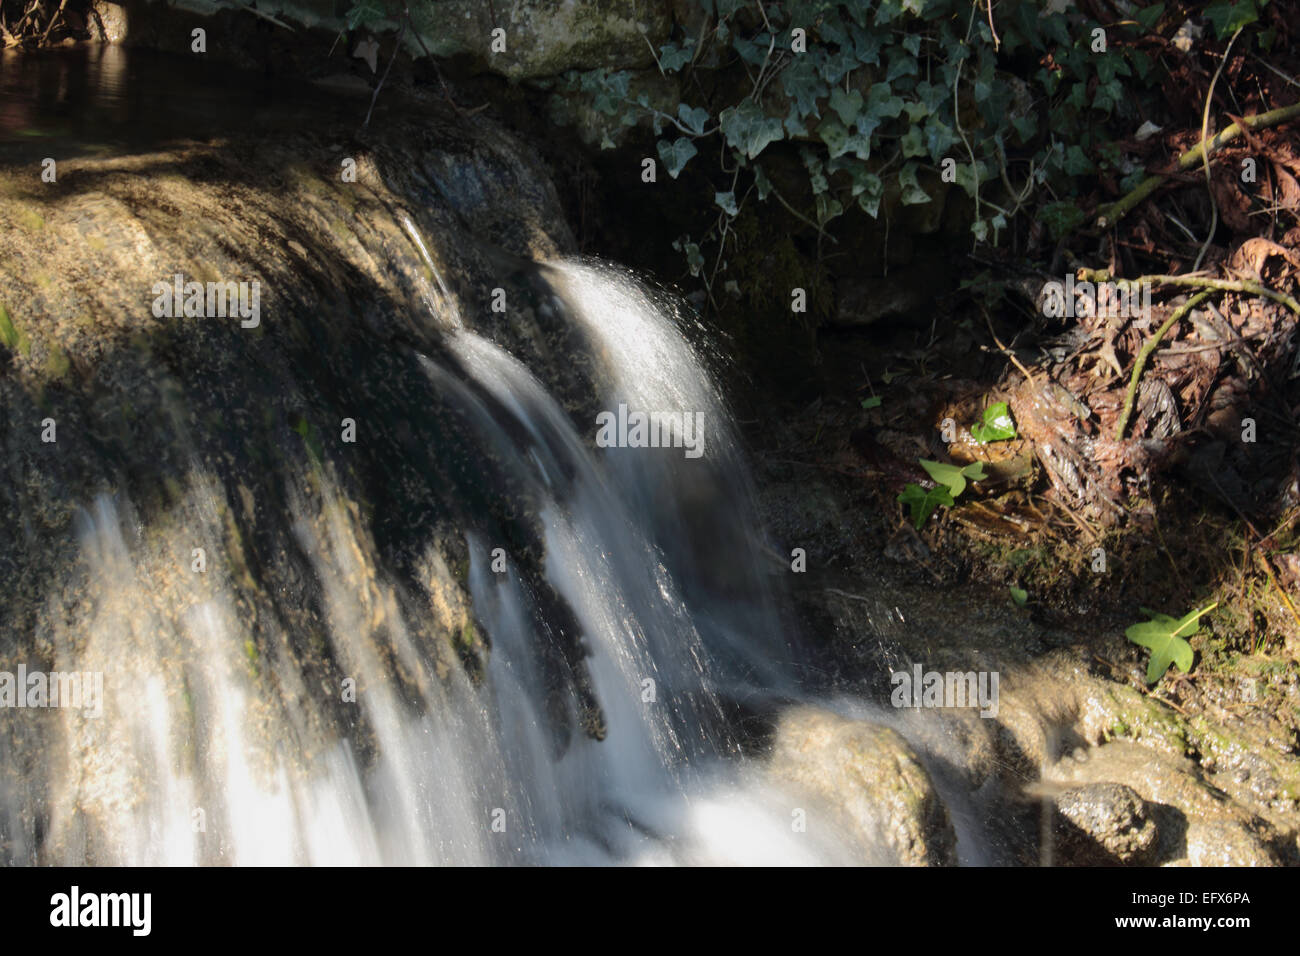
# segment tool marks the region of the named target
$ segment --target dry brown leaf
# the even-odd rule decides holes
[[[1248,239],[1240,245],[1232,255],[1230,261],[1230,267],[1235,271],[1249,273],[1262,278],[1265,263],[1270,257],[1277,256],[1281,257],[1294,266],[1300,269],[1300,259],[1292,251],[1281,245],[1265,238],[1256,236]]]

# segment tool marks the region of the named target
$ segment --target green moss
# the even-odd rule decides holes
[[[20,205],[16,209],[15,214],[18,226],[30,232],[36,232],[44,229],[46,223],[43,217],[34,210],[24,205]]]
[[[45,365],[45,375],[52,380],[61,380],[66,377],[70,369],[70,361],[66,352],[56,343],[52,343],[48,350]]]
[[[30,341],[26,333],[16,326],[4,305],[0,303],[0,344],[25,356],[29,355],[31,346]]]
[[[1159,702],[1143,695],[1131,687],[1117,685],[1106,689],[1107,704],[1113,713],[1110,723],[1112,735],[1153,744],[1159,749],[1174,755],[1184,755],[1190,752],[1187,725],[1178,715]]]

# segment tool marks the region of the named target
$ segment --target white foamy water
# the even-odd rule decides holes
[[[559,264],[547,269],[557,294],[586,333],[610,381],[607,405],[703,413],[708,432],[703,459],[686,461],[678,449],[595,449],[593,422],[574,422],[532,372],[495,343],[460,328],[447,333],[455,368],[424,360],[431,381],[530,497],[545,551],[540,571],[493,570],[488,527],[463,529],[471,560],[464,579],[490,648],[481,682],[413,638],[410,595],[378,569],[367,529],[320,473],[318,495],[292,499],[294,538],[318,583],[328,625],[323,634],[303,636],[277,618],[251,614],[239,570],[217,559],[229,539],[222,516],[231,495],[197,468],[171,524],[140,528],[127,502],[101,498],[78,522],[86,590],[52,628],[58,664],[106,673],[104,717],[97,720],[71,710],[45,716],[50,755],[42,781],[50,817],[38,852],[22,794],[0,792],[0,819],[15,836],[11,859],[126,864],[846,863],[880,858],[816,816],[806,830],[792,825],[805,804],[766,776],[761,761],[743,755],[727,714],[733,709],[794,696],[787,645],[761,555],[746,473],[717,390],[677,328],[643,289],[625,276],[592,264]],[[212,557],[200,584],[177,590],[161,569],[188,560],[197,546]],[[580,646],[570,679],[589,695],[585,707],[572,687],[556,686],[557,660]],[[303,666],[304,646],[326,653],[338,672],[328,678]],[[355,701],[342,701],[337,675],[355,678]],[[547,611],[557,595],[571,613],[562,619]]]

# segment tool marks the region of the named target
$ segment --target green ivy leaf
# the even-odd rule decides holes
[[[815,196],[815,203],[818,225],[823,227],[830,221],[843,213],[843,206],[838,200],[825,193]]]
[[[1026,590],[1010,585],[1009,590],[1010,596],[1014,604],[1019,607],[1026,606],[1028,595]]]
[[[1155,684],[1165,673],[1171,664],[1175,664],[1185,673],[1191,670],[1195,655],[1186,638],[1199,633],[1199,618],[1217,606],[1217,602],[1201,610],[1194,611],[1179,619],[1144,608],[1140,608],[1151,620],[1130,626],[1125,632],[1127,638],[1135,644],[1148,648],[1151,652],[1146,675],[1147,684]]]
[[[960,468],[954,465],[921,459],[920,463],[934,481],[946,487],[949,493],[954,499],[960,496],[966,488],[967,479],[980,480],[986,477],[983,462],[976,462]]]
[[[1080,146],[1072,144],[1066,152],[1063,166],[1066,173],[1073,175],[1086,175],[1095,172],[1095,166]]]
[[[699,276],[705,264],[704,258],[698,244],[693,242],[686,242],[683,247],[687,257],[688,267],[693,278]]]
[[[920,187],[917,176],[918,164],[914,161],[909,161],[899,172],[898,179],[901,189],[901,204],[906,205],[916,205],[931,202],[931,197]]]
[[[898,495],[897,500],[909,508],[911,520],[919,531],[929,517],[939,506],[952,506],[955,502],[944,486],[938,484],[935,488],[926,489],[917,484],[909,483],[904,486],[903,492]]]
[[[1064,235],[1082,223],[1085,219],[1085,214],[1074,203],[1067,201],[1055,201],[1041,208],[1038,219],[1048,227],[1054,241],[1058,240]]]
[[[837,118],[832,116],[824,120],[817,128],[817,134],[826,145],[830,158],[837,158],[847,153],[851,153],[864,161],[870,157],[870,137],[861,133],[851,134]]]
[[[1226,39],[1240,28],[1255,22],[1259,19],[1259,13],[1254,0],[1242,0],[1242,2],[1231,2],[1231,0],[1217,0],[1205,8],[1204,15],[1214,27],[1219,40]]]
[[[901,77],[919,75],[919,68],[917,58],[903,49],[891,49],[887,55],[889,63],[884,82],[891,83]]]
[[[998,402],[987,407],[983,414],[982,421],[971,428],[972,437],[981,444],[1016,438],[1017,432],[1007,402]]]
[[[735,196],[733,191],[716,192],[714,198],[715,203],[725,212],[732,217],[737,216],[739,212]]]
[[[693,56],[693,49],[679,47],[675,44],[669,43],[660,48],[659,64],[665,72],[676,72],[690,62]]]
[[[926,150],[933,161],[938,164],[946,155],[949,149],[960,140],[951,127],[937,116],[931,116],[925,124],[925,134]]]
[[[1149,32],[1153,30],[1164,12],[1165,8],[1165,3],[1156,3],[1149,6],[1134,10],[1133,15],[1134,19],[1140,22],[1146,31]]]
[[[917,126],[911,126],[901,138],[900,144],[904,158],[926,155],[926,150],[923,140],[921,128]]]
[[[891,85],[887,82],[873,83],[868,92],[865,107],[866,114],[873,119],[880,120],[886,118],[897,118],[903,111],[905,104],[902,98],[893,94]]]
[[[698,151],[690,137],[680,137],[671,144],[665,140],[658,141],[657,150],[666,170],[672,178],[676,179],[689,160],[696,155]]]
[[[346,21],[349,31],[355,31],[359,28],[376,22],[385,18],[385,12],[381,4],[373,0],[357,0],[347,12]]]
[[[856,90],[847,93],[840,87],[836,87],[832,92],[830,98],[830,106],[836,113],[845,127],[852,126],[857,120],[864,106],[864,101],[861,93]]]
[[[719,116],[720,126],[728,144],[751,160],[757,157],[768,144],[781,140],[784,136],[784,129],[780,119],[767,116],[759,105],[749,99],[739,106],[726,108]]]
[[[696,134],[702,134],[708,122],[710,115],[706,109],[700,108],[692,108],[683,103],[678,106],[678,117],[682,124]]]
[[[863,409],[868,410],[880,407],[882,403],[882,397],[877,395],[863,399],[860,404]]]
[[[825,94],[825,86],[818,74],[814,53],[798,56],[793,64],[781,73],[780,77],[783,89],[791,100],[798,119],[810,114],[819,115],[816,105],[818,97]]]

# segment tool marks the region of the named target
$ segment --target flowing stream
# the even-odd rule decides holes
[[[422,358],[428,376],[472,424],[483,451],[499,457],[537,506],[544,530],[546,581],[572,610],[581,635],[596,730],[555,743],[542,654],[559,637],[526,583],[509,565],[493,569],[492,541],[469,531],[469,591],[491,647],[486,678],[477,687],[457,668],[442,678],[408,637],[393,584],[378,582],[388,643],[377,646],[352,582],[365,575],[363,535],[336,504],[323,537],[304,519],[297,532],[325,594],[331,651],[347,673],[381,674],[395,666],[414,676],[421,698],[412,702],[383,680],[368,682],[355,700],[375,738],[368,768],[345,742],[294,758],[275,746],[269,762],[250,759],[270,742],[300,738],[306,726],[329,721],[289,666],[275,672],[289,707],[270,708],[253,697],[247,659],[252,638],[232,592],[218,583],[207,600],[178,612],[130,545],[142,532],[127,503],[103,496],[78,519],[79,535],[96,602],[87,632],[63,634],[61,668],[111,674],[103,719],[112,745],[96,735],[101,726],[77,710],[60,713],[64,759],[48,800],[62,861],[134,864],[230,864],[765,863],[850,862],[855,858],[844,835],[793,828],[794,801],[743,754],[731,717],[737,705],[760,710],[796,696],[770,570],[766,570],[747,476],[716,389],[676,326],[641,285],[616,269],[592,263],[560,261],[545,268],[559,300],[592,341],[613,386],[606,406],[701,414],[706,454],[689,460],[678,447],[597,449],[531,371],[502,348],[464,328],[448,333],[459,372]],[[217,490],[196,474],[188,493],[211,552],[219,549]],[[194,527],[161,529],[164,550],[187,553]],[[81,812],[93,804],[96,838],[88,846]]]
[[[673,300],[622,270],[596,261],[556,258],[527,266],[545,296],[544,309],[569,333],[600,409],[612,416],[669,416],[658,447],[596,441],[601,426],[563,398],[553,364],[529,367],[510,334],[462,321],[458,275],[445,273],[445,236],[431,244],[405,209],[387,207],[389,233],[366,233],[395,269],[417,277],[424,314],[409,317],[431,348],[388,342],[459,424],[456,443],[435,446],[536,529],[531,564],[464,486],[445,492],[458,509],[454,544],[417,540],[428,583],[425,601],[382,559],[373,524],[320,459],[278,458],[284,507],[254,501],[247,469],[265,467],[247,450],[233,471],[217,474],[211,436],[244,435],[249,412],[225,397],[201,418],[193,380],[162,390],[152,434],[175,434],[164,452],[189,462],[182,480],[169,478],[167,506],[136,500],[104,452],[107,491],[82,500],[74,524],[76,565],[43,595],[34,644],[24,634],[0,644],[1,671],[36,648],[49,669],[104,676],[102,714],[75,707],[0,713],[0,862],[94,864],[722,864],[892,862],[890,851],[833,822],[769,772],[763,736],[784,707],[807,701],[784,593],[787,564],[765,544],[752,483],[716,384],[682,331],[688,319]],[[17,142],[66,152],[64,136],[111,154],[153,149],[147,118],[186,100],[150,104],[148,87],[114,50],[68,72],[67,62],[9,60],[1,87]],[[180,216],[141,220],[136,202],[67,195],[72,207],[41,207],[93,235],[104,209],[135,250],[189,236]],[[259,567],[241,536],[266,525]],[[463,638],[457,653],[431,646],[429,631]],[[416,441],[448,442],[448,430],[418,434],[419,409],[410,414]],[[212,350],[256,348],[256,337],[218,339]],[[869,711],[854,700],[821,704],[857,717]],[[383,210],[355,216],[366,228],[385,225]],[[27,521],[15,532],[33,552],[38,536]],[[119,288],[153,283],[132,273],[116,278]],[[464,568],[449,569],[445,553],[468,553]],[[105,174],[135,183],[135,165]],[[7,299],[22,322],[29,300]],[[297,206],[324,193],[314,180]]]

